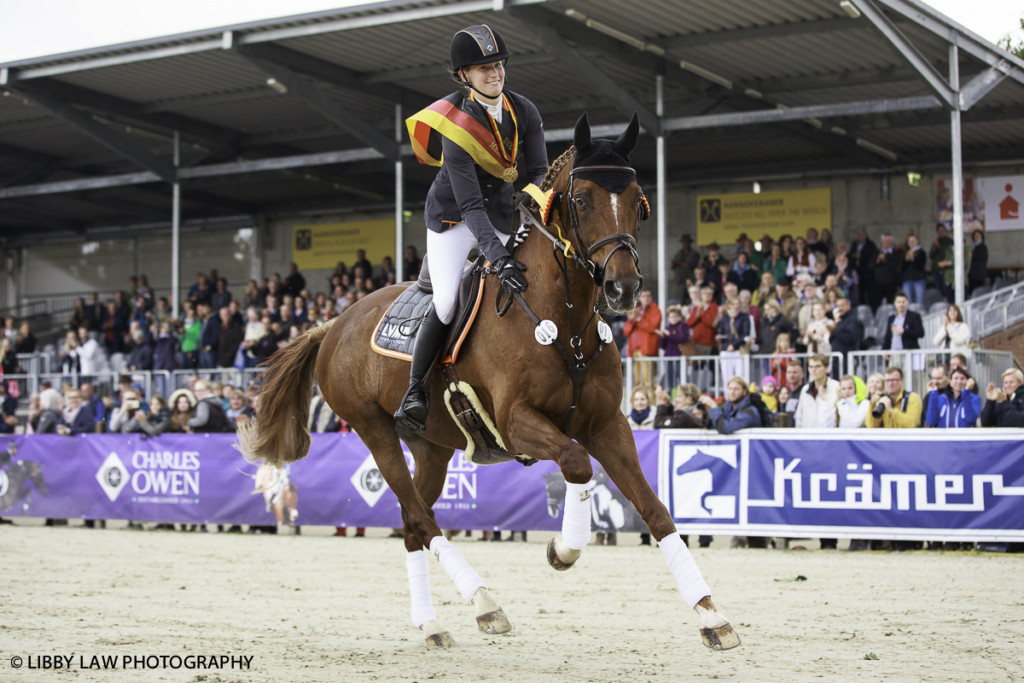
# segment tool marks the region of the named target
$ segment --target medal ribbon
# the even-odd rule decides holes
[[[500,154],[502,159],[506,164],[508,168],[514,168],[516,159],[518,152],[519,137],[518,132],[518,122],[515,113],[510,104],[506,95],[502,92],[502,106],[511,116],[513,124],[513,135],[511,157],[507,155],[502,136],[496,122],[486,107],[483,107],[487,115],[489,124],[497,142]],[[470,98],[476,100],[474,93],[470,93]]]

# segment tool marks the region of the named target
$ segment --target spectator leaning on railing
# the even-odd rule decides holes
[[[886,369],[884,376],[884,384],[886,393],[872,395],[870,400],[871,410],[866,419],[866,427],[871,428],[915,428],[920,425],[922,410],[922,402],[920,396],[913,392],[905,392],[903,372],[901,368],[895,366],[891,366]]]
[[[983,427],[1024,427],[1024,374],[1018,368],[1009,368],[1002,375],[1003,386],[1001,390],[996,388],[993,382],[988,384],[986,395],[987,400],[981,414],[981,422]]]

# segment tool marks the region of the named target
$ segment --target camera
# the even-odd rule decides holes
[[[872,411],[872,416],[876,419],[881,419],[885,412],[886,407],[883,403],[879,402],[875,406]]]
[[[138,410],[140,406],[139,400],[135,399],[130,399],[125,401],[124,405],[127,410]]]

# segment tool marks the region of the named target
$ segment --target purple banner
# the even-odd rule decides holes
[[[17,436],[0,441],[0,514],[7,516],[130,520],[185,523],[274,524],[276,519],[264,494],[254,494],[256,477],[267,477],[274,496],[278,496],[296,513],[295,524],[395,527],[402,526],[397,500],[382,478],[368,450],[354,434],[314,434],[309,456],[279,472],[249,465],[233,447],[235,435],[213,434],[205,435],[167,435],[146,439],[135,435]],[[434,509],[441,528],[534,530],[559,529],[565,484],[554,462],[540,462],[528,468],[515,463],[483,467],[467,463],[458,451],[450,462],[445,487]],[[595,530],[644,531],[642,520],[594,461],[593,521]],[[642,469],[652,485],[657,481],[658,433],[636,432]],[[406,451],[406,460],[413,469],[413,457]]]

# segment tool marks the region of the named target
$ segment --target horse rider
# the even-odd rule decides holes
[[[450,47],[451,76],[462,88],[408,118],[407,123],[414,150],[420,162],[440,167],[426,198],[427,252],[433,291],[433,304],[420,325],[414,345],[409,387],[395,416],[397,428],[415,434],[425,429],[430,399],[422,384],[425,376],[436,357],[455,313],[459,286],[465,262],[470,250],[477,244],[496,270],[502,287],[511,294],[527,290],[526,266],[514,259],[505,244],[517,226],[513,198],[516,180],[540,185],[548,166],[542,119],[535,105],[520,94],[505,90],[508,49],[499,32],[483,24],[463,28],[453,36]]]

